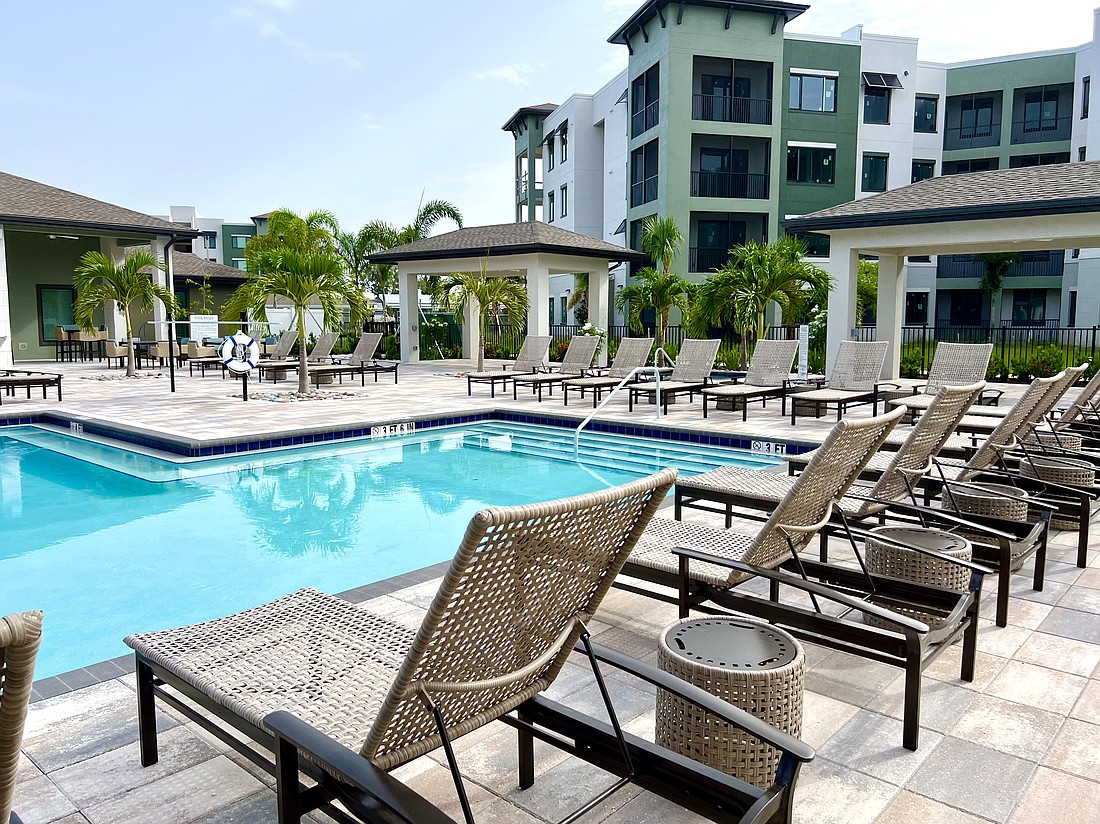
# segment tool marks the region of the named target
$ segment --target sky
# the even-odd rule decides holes
[[[330,210],[348,230],[378,218],[400,226],[410,222],[422,200],[445,199],[459,207],[468,226],[512,221],[513,139],[500,128],[520,106],[563,102],[572,92],[594,93],[626,65],[626,48],[605,42],[642,0],[502,0],[387,2],[376,0],[94,0],[2,2],[6,43],[0,53],[0,170],[151,214],[166,214],[170,205],[195,205],[203,215],[237,221],[278,208]],[[879,0],[821,0],[789,25],[791,31],[833,36],[861,23],[865,32],[918,37],[920,59],[949,62],[1081,45],[1091,39],[1094,0],[1046,0],[1041,6],[1020,0],[921,0],[912,4]]]

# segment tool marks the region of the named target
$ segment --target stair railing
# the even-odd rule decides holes
[[[579,456],[579,439],[582,431],[607,405],[623,387],[627,385],[634,377],[640,374],[653,374],[655,378],[654,390],[655,394],[656,418],[660,420],[662,407],[660,400],[661,370],[655,366],[643,366],[632,369],[611,391],[608,395],[581,423],[576,429],[574,435],[574,448],[575,456]]]

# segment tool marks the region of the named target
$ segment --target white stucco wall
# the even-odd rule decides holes
[[[8,292],[8,282],[6,256],[6,245],[3,227],[0,225],[0,367],[13,367],[12,330]]]

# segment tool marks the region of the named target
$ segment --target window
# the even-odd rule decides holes
[[[861,192],[885,192],[887,187],[887,175],[888,157],[884,155],[876,155],[864,154],[863,159]]]
[[[37,289],[38,295],[39,342],[43,345],[56,340],[56,326],[69,326],[74,324],[73,307],[76,297],[76,289],[70,286],[49,286],[39,285]]]
[[[996,158],[983,158],[983,159],[952,161],[944,161],[941,172],[945,175],[995,170],[999,168],[999,160]]]
[[[635,138],[659,123],[659,64],[655,64],[633,80],[631,87],[631,136]]]
[[[925,291],[923,292],[907,292],[905,306],[905,325],[926,325],[928,317],[928,301],[929,293]]]
[[[907,262],[912,263],[930,263],[932,258],[928,255],[915,255],[907,257]]]
[[[787,182],[833,185],[835,181],[835,148],[830,148],[799,146],[788,146],[787,167]]]
[[[791,74],[790,79],[790,99],[789,108],[793,110],[830,113],[836,113],[836,92],[837,78],[817,75]]]
[[[560,189],[560,213],[561,217],[567,216],[568,210],[568,185],[563,185]]]
[[[921,133],[935,133],[937,129],[937,111],[938,101],[937,97],[921,96],[916,96],[915,108],[914,132]]]
[[[804,233],[793,233],[795,237],[801,239],[804,243],[806,247],[806,256],[809,258],[828,258],[830,253],[830,238],[826,235],[819,235]]]
[[[210,250],[217,249],[217,235],[213,233],[203,233],[203,248]]]
[[[560,304],[561,324],[568,324],[568,296],[560,296]]]
[[[549,297],[549,312],[548,321],[552,326],[555,322],[555,301],[554,297]]]
[[[185,289],[177,289],[174,293],[179,309],[179,316],[185,317],[189,313],[190,303],[190,297],[189,290]]]
[[[232,265],[237,269],[243,271],[247,271],[247,264],[245,259],[241,258],[232,258]]]
[[[1078,148],[1078,161],[1083,163],[1086,159],[1086,147],[1083,146]]]
[[[568,142],[567,131],[563,129],[560,133],[560,158],[563,163],[567,161],[568,157]]]
[[[1067,323],[1069,327],[1076,327],[1077,317],[1078,295],[1077,290],[1070,290],[1069,295],[1068,318]]]
[[[546,167],[547,171],[555,169],[555,143],[553,135],[546,140],[546,150],[545,154],[546,160]]]
[[[932,178],[935,170],[935,161],[925,160],[914,160],[912,163],[912,182],[915,183]]]
[[[250,236],[244,235],[232,235],[230,245],[232,249],[243,250],[246,246]]]
[[[546,203],[547,223],[552,223],[555,219],[555,193],[552,191],[547,193],[546,198]]]
[[[1024,96],[1024,133],[1053,130],[1057,128],[1058,118],[1059,92],[1055,89],[1042,89],[1037,91],[1027,92]]]
[[[986,97],[974,97],[962,100],[960,104],[960,138],[990,137],[992,133],[994,99],[991,95]]]
[[[656,200],[658,187],[658,141],[654,140],[634,150],[631,155],[631,206],[635,207]]]
[[[1054,153],[1014,156],[1010,158],[1009,168],[1015,168],[1030,167],[1062,163],[1067,163],[1071,160],[1068,152],[1062,153]]]
[[[1089,113],[1090,91],[1091,82],[1090,81],[1090,77],[1083,77],[1082,80],[1081,118],[1084,119],[1088,118]]]
[[[863,123],[868,124],[889,124],[890,88],[864,88],[864,110]]]
[[[1045,322],[1046,289],[1015,289],[1013,294],[1012,323],[1017,324],[1027,325],[1034,324],[1041,324]]]

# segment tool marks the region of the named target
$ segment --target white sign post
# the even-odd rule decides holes
[[[799,380],[805,383],[808,379],[808,357],[809,335],[809,326],[804,324],[799,327]]]
[[[256,366],[260,357],[259,344],[249,335],[242,330],[223,341],[220,354],[224,364],[230,371],[241,375],[242,381],[242,401],[248,401],[247,385],[249,372]]]

